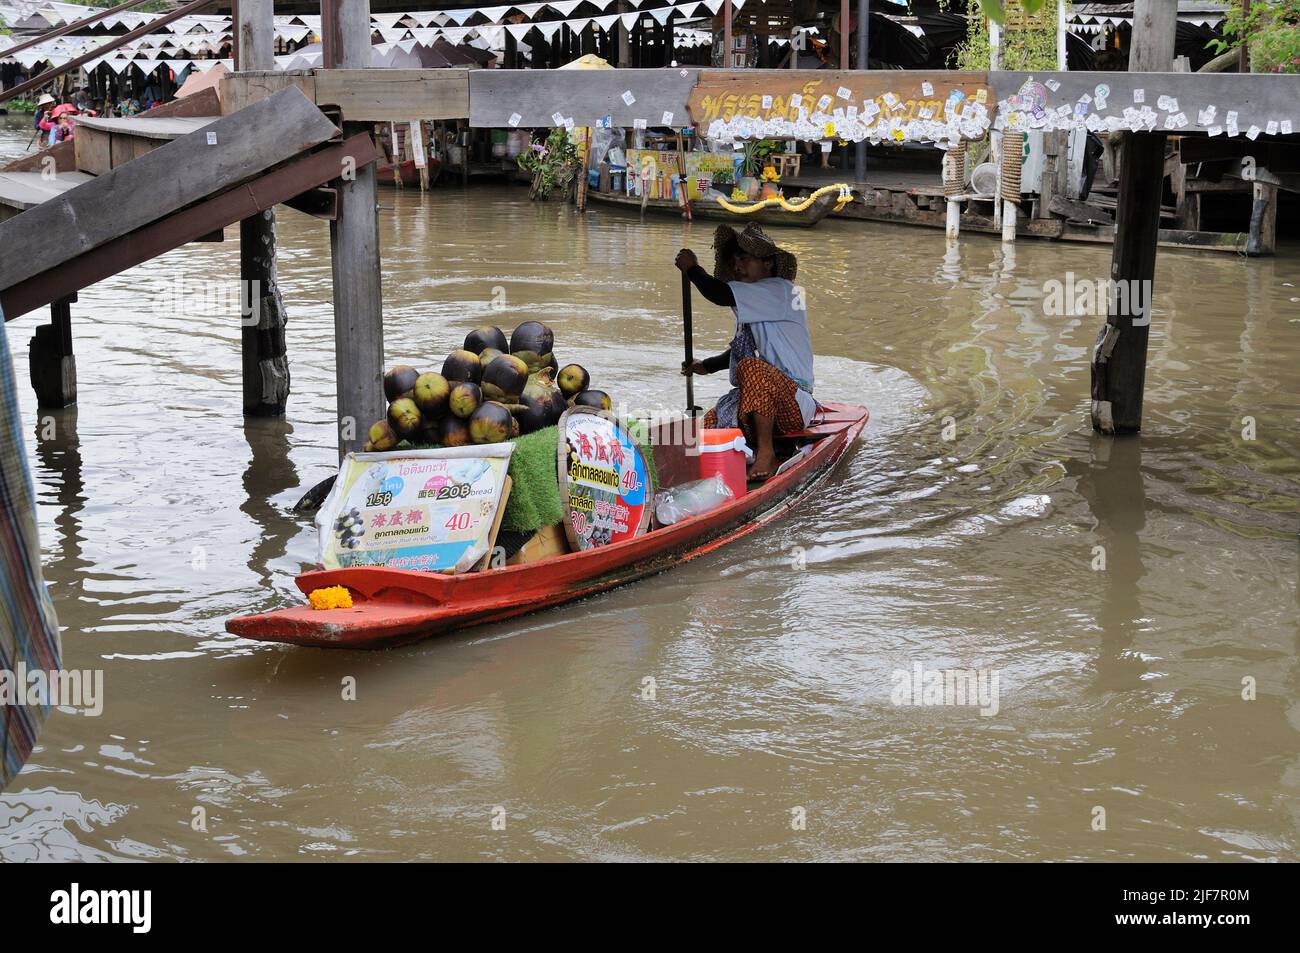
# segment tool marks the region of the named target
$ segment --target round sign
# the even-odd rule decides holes
[[[612,413],[596,408],[577,406],[566,411],[559,423],[558,457],[562,502],[565,508],[565,529],[572,549],[581,551],[633,538],[647,531],[650,515],[648,469],[641,452],[623,426]]]

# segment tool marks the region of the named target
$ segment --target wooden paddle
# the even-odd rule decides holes
[[[690,279],[686,272],[681,272],[684,327],[685,359],[687,370],[686,386],[687,416],[694,418],[700,414],[701,408],[695,405],[693,393],[693,371],[691,367],[693,360],[693,342],[691,288]]]

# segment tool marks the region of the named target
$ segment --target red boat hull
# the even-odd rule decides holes
[[[327,586],[344,585],[352,592],[354,606],[349,609],[315,610],[308,605],[229,619],[226,630],[250,639],[323,647],[375,648],[399,645],[467,626],[510,618],[591,595],[669,568],[712,551],[771,522],[801,501],[827,474],[867,425],[867,409],[832,403],[804,435],[818,439],[803,461],[728,505],[625,542],[536,562],[476,573],[448,575],[374,567],[313,571],[300,574],[295,581],[304,594]]]

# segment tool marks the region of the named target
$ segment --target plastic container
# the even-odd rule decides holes
[[[668,526],[712,510],[736,498],[731,488],[718,475],[671,487],[655,494],[653,500],[655,520],[659,526]]]
[[[747,446],[743,433],[740,429],[704,429],[700,431],[699,458],[699,477],[703,479],[714,477],[720,478],[738,499],[747,492],[746,469],[747,462],[752,458],[752,453]]]

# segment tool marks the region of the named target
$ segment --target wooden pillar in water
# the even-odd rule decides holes
[[[361,168],[340,170],[338,218],[331,223],[337,402],[340,456],[362,445],[370,425],[385,416],[385,403],[382,385],[383,333],[376,169],[371,163]],[[368,67],[371,49],[369,0],[329,0],[322,4],[322,29],[332,36],[333,56],[325,61],[326,68],[360,69]],[[343,136],[373,132],[369,124],[350,122],[344,117]]]
[[[1112,256],[1111,289],[1107,322],[1098,334],[1091,365],[1092,389],[1091,416],[1094,429],[1109,434],[1135,433],[1140,430],[1161,203],[1163,194],[1165,135],[1161,133],[1125,133],[1117,203],[1117,224]],[[1129,64],[1130,71],[1164,72],[1172,70],[1177,4],[1171,0],[1135,0],[1133,38]]]
[[[29,345],[29,368],[32,385],[36,393],[39,406],[43,408],[61,408],[73,405],[77,400],[75,358],[73,354],[70,305],[77,300],[77,295],[73,294],[51,303],[51,324],[36,327]]]
[[[290,387],[290,379],[285,340],[286,310],[278,287],[277,268],[276,215],[273,208],[240,222],[240,309],[243,397],[243,413],[250,416],[278,416],[284,414]],[[237,7],[238,69],[271,71],[275,68],[274,47],[273,0],[241,0]]]

